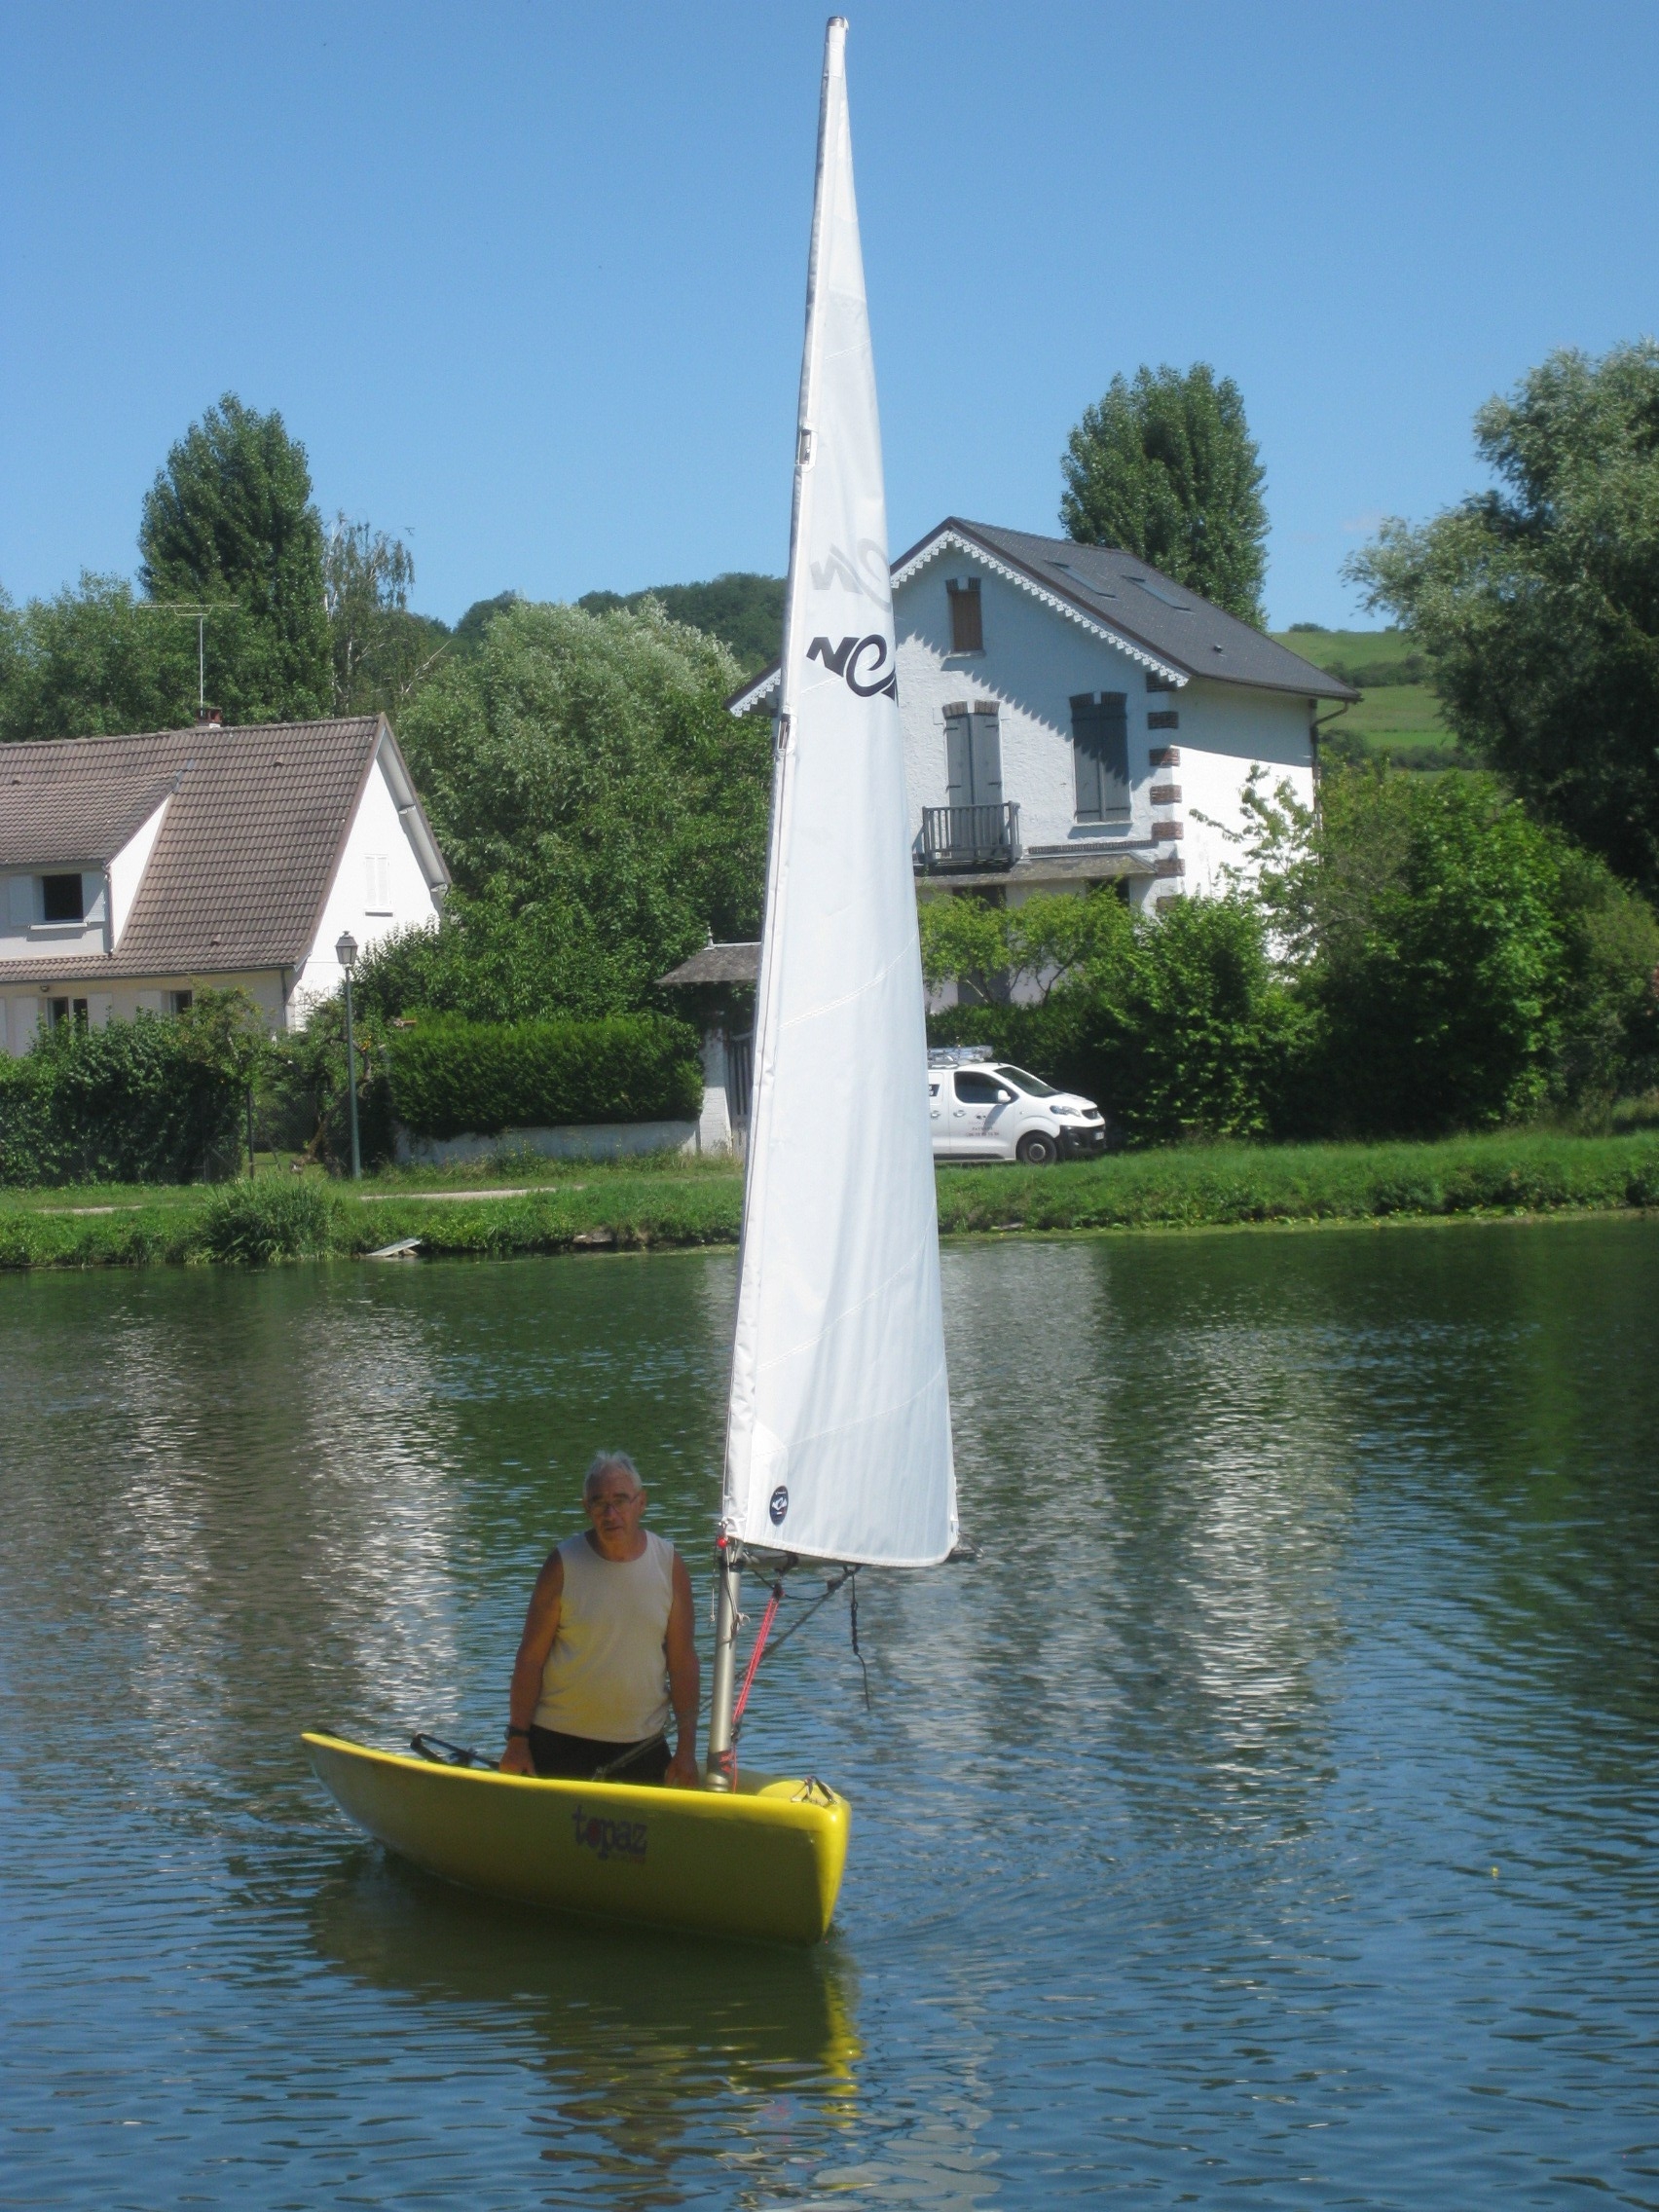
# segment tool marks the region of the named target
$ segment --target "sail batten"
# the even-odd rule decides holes
[[[827,36],[796,451],[784,648],[722,1516],[727,1535],[810,1556],[881,1566],[929,1566],[948,1555],[957,1533],[926,1071],[925,1022],[897,688],[880,436],[853,175],[844,66],[845,21],[833,19]]]

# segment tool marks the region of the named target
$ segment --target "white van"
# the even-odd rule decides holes
[[[1102,1111],[1090,1100],[1057,1089],[1014,1065],[995,1060],[988,1046],[932,1049],[928,1068],[933,1147],[936,1159],[1018,1161],[1029,1165],[1048,1165],[1062,1158],[1094,1157],[1106,1150],[1106,1127]]]

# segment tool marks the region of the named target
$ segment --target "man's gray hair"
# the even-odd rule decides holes
[[[586,1471],[583,1484],[584,1498],[591,1494],[598,1483],[610,1471],[621,1471],[630,1477],[637,1488],[643,1487],[637,1467],[629,1455],[619,1451],[600,1451],[595,1455]]]

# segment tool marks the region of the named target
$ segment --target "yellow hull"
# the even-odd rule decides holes
[[[313,1769],[346,1815],[390,1849],[431,1872],[477,1892],[528,1903],[654,1925],[800,1943],[816,1943],[829,1931],[850,1838],[850,1806],[819,1784],[744,1774],[734,1794],[624,1785],[537,1780],[431,1763],[411,1755],[379,1751],[322,1732],[303,1737]]]

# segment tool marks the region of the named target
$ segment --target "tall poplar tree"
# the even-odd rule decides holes
[[[1184,373],[1171,366],[1140,367],[1132,382],[1117,375],[1099,403],[1089,406],[1070,436],[1062,466],[1065,482],[1060,520],[1073,540],[1125,549],[1236,616],[1261,627],[1268,520],[1263,492],[1265,478],[1237,387],[1200,361]]]
[[[288,435],[279,413],[259,414],[228,392],[174,445],[144,500],[139,535],[141,583],[153,601],[221,605],[225,613],[209,620],[208,654],[211,688],[232,718],[240,721],[307,718],[330,711],[334,682],[323,569],[324,539],[304,447]]]

